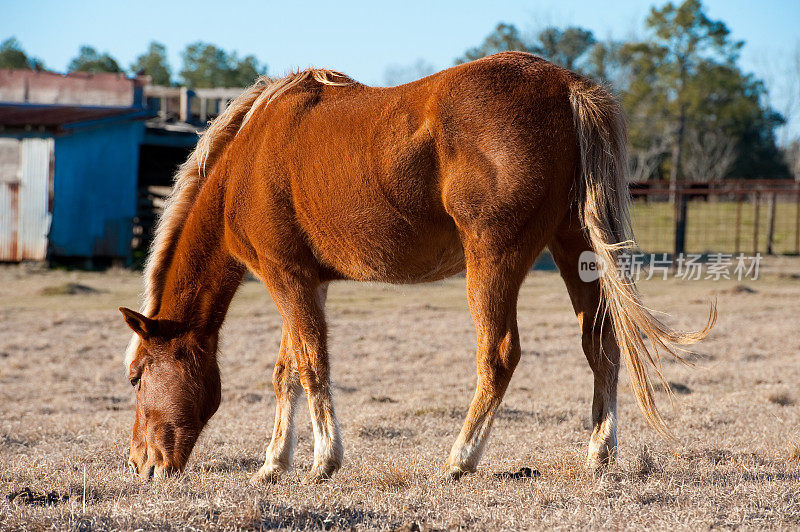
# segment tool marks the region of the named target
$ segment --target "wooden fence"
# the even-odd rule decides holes
[[[794,182],[754,181],[738,181],[715,186],[694,186],[671,191],[665,186],[631,187],[633,202],[632,212],[634,228],[640,247],[647,253],[753,253],[791,255],[800,255],[800,184]],[[677,234],[680,229],[680,202],[685,203],[684,242],[682,251],[676,247]]]

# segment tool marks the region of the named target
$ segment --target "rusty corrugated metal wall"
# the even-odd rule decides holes
[[[35,137],[19,139],[11,137],[0,138],[0,261],[45,260],[47,251],[47,237],[50,223],[49,196],[54,142],[52,138],[43,138]]]
[[[0,261],[16,260],[17,252],[16,246],[17,242],[18,195],[19,177],[20,141],[15,138],[0,138]]]

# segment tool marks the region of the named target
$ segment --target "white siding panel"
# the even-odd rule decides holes
[[[0,138],[0,261],[18,261],[18,235],[18,209],[20,174],[20,141],[15,138]]]
[[[21,184],[19,194],[19,217],[18,260],[42,260],[46,259],[47,243],[47,237],[49,229],[48,192],[50,165],[50,160],[54,145],[53,138],[27,138],[22,141],[21,158]]]

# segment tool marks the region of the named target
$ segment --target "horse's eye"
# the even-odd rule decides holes
[[[140,376],[137,376],[130,379],[131,386],[136,387],[138,383],[139,383],[141,378]]]

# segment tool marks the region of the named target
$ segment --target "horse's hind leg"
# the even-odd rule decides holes
[[[302,389],[293,352],[291,348],[288,329],[284,326],[282,332],[280,351],[273,373],[273,385],[276,396],[276,406],[275,421],[272,438],[266,452],[266,458],[264,464],[251,480],[254,484],[263,480],[271,482],[277,481],[281,474],[291,469],[296,441],[294,422],[294,415],[297,403]]]
[[[500,257],[477,246],[465,246],[467,262],[467,286],[469,303],[477,334],[477,387],[464,424],[450,454],[447,464],[448,475],[452,478],[457,478],[466,473],[475,471],[489,435],[495,413],[500,404],[521,354],[516,317],[517,296],[528,267],[528,260],[521,260],[513,252]]]
[[[593,470],[612,463],[616,455],[617,401],[617,387],[620,355],[610,319],[603,311],[600,284],[596,279],[585,282],[579,276],[579,261],[582,252],[592,250],[588,237],[575,216],[571,216],[549,247],[566,285],[582,330],[582,344],[585,355],[594,374],[594,390],[592,410],[593,427],[588,449],[587,466]]]

